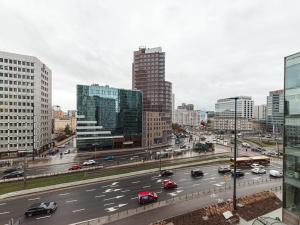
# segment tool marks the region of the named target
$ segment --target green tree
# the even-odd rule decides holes
[[[64,130],[66,132],[64,133],[68,135],[71,134],[71,132],[69,124],[67,124]]]

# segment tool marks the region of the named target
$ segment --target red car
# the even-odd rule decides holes
[[[157,193],[153,192],[150,192],[147,191],[143,192],[139,192],[138,195],[138,199],[140,205],[141,203],[141,205],[157,201],[158,198]]]
[[[165,180],[164,179],[163,184],[164,189],[170,189],[177,188],[177,184],[173,181],[169,180]]]
[[[76,170],[81,169],[81,165],[79,164],[75,164],[70,168],[68,169],[71,170]]]

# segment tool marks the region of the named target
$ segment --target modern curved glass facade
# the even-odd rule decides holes
[[[284,79],[285,83],[284,94],[284,103],[285,101],[284,110],[284,169],[283,192],[283,215],[284,221],[288,224],[299,224],[300,220],[300,53],[295,54],[285,58],[285,75]]]
[[[136,91],[112,88],[108,86],[90,85],[92,86],[82,85],[77,85],[77,112],[78,116],[77,120],[77,147],[80,149],[88,149],[95,148],[100,149],[115,148],[140,147],[142,139],[142,94],[140,91]]]

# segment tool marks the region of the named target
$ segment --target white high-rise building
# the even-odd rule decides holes
[[[222,130],[226,131],[235,129],[234,128],[235,105],[235,100],[231,98],[228,98],[224,99],[219,99],[215,105],[215,112],[214,129],[218,130]],[[243,131],[248,131],[252,130],[252,126],[253,110],[254,101],[250,97],[246,96],[239,96],[237,99],[237,129]]]
[[[33,153],[33,143],[36,151],[49,147],[51,143],[51,133],[52,123],[51,118],[52,110],[52,72],[47,66],[36,57],[0,51],[0,157],[9,154],[20,155],[20,153]]]

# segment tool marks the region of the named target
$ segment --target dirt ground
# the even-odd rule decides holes
[[[263,215],[277,209],[281,207],[281,202],[274,193],[270,192],[261,192],[253,195],[243,197],[238,199],[238,208],[237,212],[232,212],[235,217],[231,220],[226,220],[223,215],[223,212],[228,211],[232,211],[232,202],[225,202],[213,205],[203,208],[194,211],[186,214],[181,215],[158,222],[153,225],[165,225],[171,222],[175,225],[226,225],[233,224],[239,221],[239,216],[248,221]]]

